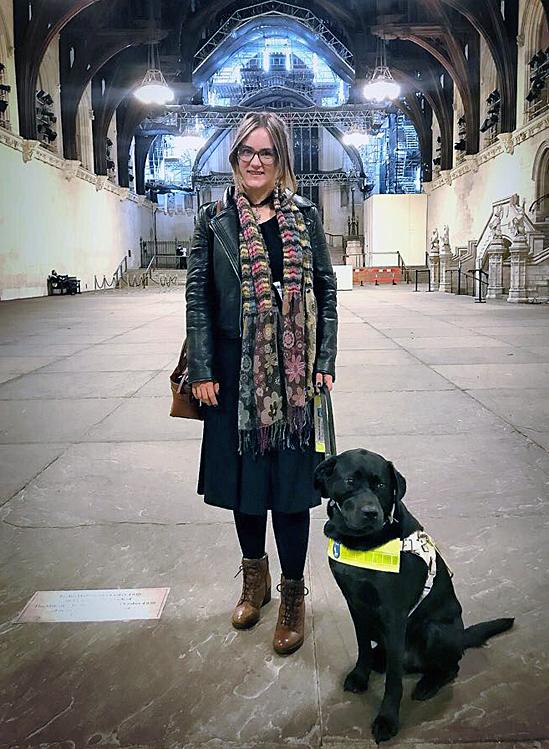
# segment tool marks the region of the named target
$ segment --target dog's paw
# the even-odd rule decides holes
[[[379,714],[372,723],[372,734],[377,744],[378,743],[388,740],[396,735],[399,729],[399,722],[397,718]]]
[[[368,690],[369,676],[363,674],[355,668],[346,676],[344,683],[344,690],[349,692],[360,693]]]

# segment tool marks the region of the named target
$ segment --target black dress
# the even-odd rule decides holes
[[[220,386],[217,407],[204,406],[204,426],[197,492],[204,495],[204,501],[208,504],[254,515],[264,515],[268,509],[286,513],[301,512],[322,502],[320,494],[313,486],[313,471],[324,458],[324,454],[315,452],[314,437],[305,451],[289,448],[268,450],[264,455],[254,456],[250,453],[238,454],[238,398],[241,346],[241,339],[228,338],[217,336],[215,340],[214,371]],[[260,225],[268,252],[273,281],[282,281],[283,260],[282,247],[276,216]]]

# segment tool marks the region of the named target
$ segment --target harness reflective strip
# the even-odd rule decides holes
[[[328,553],[329,557],[341,563],[362,568],[385,572],[398,573],[400,568],[400,559],[401,543],[400,539],[394,539],[379,547],[367,551],[351,549],[336,541],[329,539],[328,548]]]
[[[388,572],[400,572],[400,552],[406,552],[414,554],[424,561],[427,567],[427,575],[423,589],[417,602],[408,614],[408,617],[416,610],[432,589],[436,573],[436,547],[434,542],[428,534],[423,531],[415,531],[403,540],[395,539],[377,548],[365,551],[351,549],[332,539],[328,539],[328,556],[337,562],[375,571]]]

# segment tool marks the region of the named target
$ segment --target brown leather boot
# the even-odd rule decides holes
[[[278,617],[273,643],[274,650],[279,654],[284,655],[292,653],[302,646],[304,639],[304,631],[305,609],[304,597],[308,592],[304,585],[304,580],[294,580],[286,579],[282,574],[280,584],[277,588],[281,594],[281,600]]]
[[[271,579],[268,567],[268,557],[266,553],[261,559],[242,559],[241,567],[243,578],[242,594],[233,612],[232,619],[232,625],[238,629],[247,629],[256,624],[260,616],[260,608],[271,600]]]

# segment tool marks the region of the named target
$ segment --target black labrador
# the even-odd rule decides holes
[[[355,628],[358,645],[358,658],[354,669],[345,677],[344,690],[358,692],[367,690],[371,669],[386,673],[385,691],[379,712],[372,725],[372,733],[377,743],[395,736],[399,728],[399,711],[402,694],[403,673],[422,673],[412,695],[412,699],[425,700],[435,695],[442,686],[452,681],[458,673],[460,659],[467,648],[481,646],[491,637],[507,630],[513,625],[514,618],[503,618],[464,628],[461,607],[454,590],[449,570],[440,554],[432,546],[432,588],[422,599],[429,575],[426,560],[414,553],[400,552],[400,569],[397,574],[354,566],[330,557],[330,568],[347,602]],[[330,499],[324,533],[340,548],[365,551],[379,547],[394,539],[415,538],[423,528],[401,501],[407,488],[405,478],[382,456],[364,449],[353,449],[325,460],[315,471],[315,485],[324,497]]]

